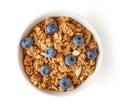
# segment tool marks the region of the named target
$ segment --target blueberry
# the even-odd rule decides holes
[[[45,65],[42,65],[40,69],[40,73],[44,76],[48,75],[49,74],[51,70],[49,66]]]
[[[76,63],[76,57],[72,55],[69,55],[65,56],[65,61],[66,65],[71,66]]]
[[[86,55],[88,59],[95,59],[97,55],[96,51],[93,49],[89,49],[91,50],[87,50]]]
[[[22,47],[24,48],[28,48],[32,46],[33,44],[33,40],[29,37],[22,39],[21,44]]]
[[[60,79],[59,83],[61,88],[64,88],[62,89],[67,90],[72,84],[71,80],[69,79],[71,78],[65,77],[64,77]]]
[[[57,24],[53,22],[51,22],[47,24],[46,28],[46,32],[49,34],[55,34],[53,33],[57,32],[58,28]]]
[[[45,52],[45,56],[49,58],[53,58],[55,56],[56,52],[54,48],[52,47],[48,47]]]
[[[83,37],[79,35],[75,35],[73,38],[73,41],[76,46],[80,46],[84,44],[84,38]]]

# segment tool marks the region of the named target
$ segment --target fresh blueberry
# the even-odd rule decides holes
[[[71,66],[76,63],[76,57],[72,55],[69,55],[65,56],[65,61],[66,65]]]
[[[95,59],[97,55],[96,51],[93,49],[89,49],[91,50],[87,50],[86,55],[88,59]]]
[[[29,37],[22,39],[21,44],[23,48],[28,48],[32,46],[33,44],[33,40]]]
[[[51,70],[49,66],[45,65],[42,65],[40,69],[40,73],[44,76],[48,75],[49,74]]]
[[[84,38],[83,37],[79,35],[75,35],[73,38],[73,41],[76,46],[80,46],[84,44]]]
[[[62,89],[67,90],[72,84],[71,80],[69,79],[71,78],[65,77],[64,77],[60,79],[59,83],[61,88],[64,88]]]
[[[57,32],[58,28],[57,24],[53,22],[51,22],[47,24],[46,28],[46,32],[49,34],[55,34],[53,33]]]
[[[54,48],[52,47],[48,47],[45,52],[45,56],[49,58],[53,58],[55,56],[56,52]]]

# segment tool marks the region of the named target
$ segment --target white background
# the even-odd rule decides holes
[[[74,106],[75,107],[120,107],[120,49],[120,5],[119,0],[0,0],[0,107],[39,107],[44,106],[61,107],[65,106],[70,107]],[[21,71],[18,64],[18,58],[17,54],[18,50],[18,43],[19,45],[21,35],[25,29],[26,25],[30,23],[32,19],[36,18],[39,14],[44,13],[51,10],[62,10],[60,9],[72,11],[78,13],[83,16],[90,21],[95,28],[99,34],[103,45],[104,51],[104,58],[101,70],[95,81],[86,89],[80,93],[75,94],[71,96],[62,97],[50,96],[34,89],[26,80]]]

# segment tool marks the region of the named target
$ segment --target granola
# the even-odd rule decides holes
[[[89,59],[86,57],[86,53],[88,49],[94,49],[97,53],[98,55],[98,47],[96,42],[93,37],[93,34],[82,25],[73,19],[69,17],[48,17],[46,19],[34,26],[30,33],[26,36],[29,37],[33,40],[33,44],[31,47],[25,48],[23,50],[23,63],[25,71],[28,77],[32,84],[36,86],[40,90],[45,88],[51,90],[53,90],[59,92],[69,91],[74,89],[75,88],[87,79],[87,77],[93,73],[95,69],[96,65],[96,58],[94,59]],[[69,77],[71,80],[72,84],[69,88],[65,90],[61,88],[59,82],[62,77]],[[58,31],[51,35],[46,32],[46,27],[49,22],[54,22],[58,27]],[[65,60],[65,56],[70,54],[73,55],[76,59],[76,63],[71,66],[66,65]],[[76,46],[73,41],[74,34],[75,35],[81,35],[84,39],[84,44],[80,46]],[[52,47],[56,50],[56,54],[55,57],[51,58],[46,57],[45,52],[45,51],[47,47]],[[40,72],[40,67],[43,65],[48,65],[52,71],[48,74],[50,75],[42,76]]]

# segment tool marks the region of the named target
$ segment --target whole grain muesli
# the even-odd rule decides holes
[[[49,17],[34,26],[31,31],[28,35],[26,35],[29,40],[29,41],[25,40],[25,39],[21,41],[21,44],[23,48],[23,63],[25,71],[31,83],[40,89],[40,90],[45,88],[46,89],[53,90],[59,92],[69,91],[72,90],[86,80],[86,78],[94,72],[96,65],[96,60],[98,52],[98,47],[96,42],[93,37],[92,33],[88,30],[82,25],[73,19],[69,17],[64,16],[62,17]],[[94,52],[90,51],[88,52],[88,50],[94,50]],[[86,54],[87,51],[88,53]]]

